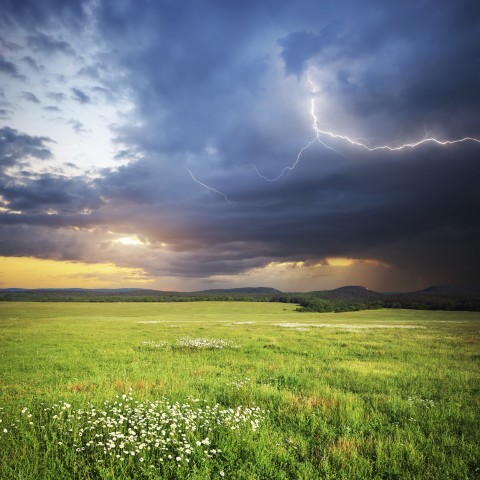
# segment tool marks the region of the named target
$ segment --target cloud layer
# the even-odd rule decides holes
[[[311,123],[321,130],[347,136],[371,147],[388,144],[395,147],[427,137],[443,139],[479,138],[480,22],[479,2],[361,2],[286,2],[243,2],[237,7],[220,2],[61,2],[49,0],[41,3],[1,1],[3,9],[0,75],[5,82],[0,107],[12,120],[0,129],[0,255],[115,263],[121,267],[140,268],[162,285],[169,277],[177,288],[199,288],[218,284],[235,286],[257,281],[290,290],[328,288],[348,283],[347,270],[354,281],[379,290],[419,288],[435,283],[470,282],[478,280],[480,224],[477,213],[479,206],[480,143],[472,140],[443,146],[431,142],[396,151],[367,149],[323,134],[317,139]],[[139,240],[129,245],[115,240],[129,236]],[[343,267],[327,258],[351,258]]]

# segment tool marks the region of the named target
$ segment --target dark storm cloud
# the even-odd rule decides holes
[[[115,201],[141,206],[150,205],[153,211],[156,206],[167,205],[169,201],[175,202],[185,197],[187,189],[191,185],[181,168],[172,168],[169,161],[162,161],[158,159],[145,159],[138,162],[134,161],[113,171],[104,171],[104,177],[98,181],[98,185],[103,195]],[[128,157],[128,152],[124,154],[123,158]],[[149,208],[145,213],[150,215]]]
[[[338,155],[318,149],[306,154],[295,171],[275,184],[267,184],[248,171],[237,167],[259,160],[264,170],[279,173],[279,165],[291,165],[304,139],[292,147],[251,115],[268,86],[263,79],[272,54],[262,50],[261,35],[280,44],[287,74],[303,75],[308,64],[319,68],[332,66],[335,75],[325,87],[334,101],[366,123],[370,133],[390,127],[399,138],[431,122],[445,125],[445,132],[478,134],[477,97],[472,85],[478,84],[478,49],[478,24],[462,12],[475,5],[470,2],[438,5],[433,3],[388,5],[370,1],[360,10],[351,2],[315,6],[299,1],[298,11],[309,12],[310,19],[303,18],[303,29],[293,8],[281,2],[277,5],[278,23],[266,21],[265,9],[249,5],[238,19],[222,8],[200,12],[192,8],[117,9],[104,7],[98,13],[105,36],[124,46],[116,59],[128,75],[123,79],[133,89],[144,125],[139,129],[124,125],[117,133],[130,145],[147,153],[147,157],[104,177],[101,191],[118,202],[146,206],[142,216],[130,221],[153,238],[170,238],[179,250],[187,253],[185,262],[173,264],[171,273],[201,275],[234,273],[274,260],[302,260],[332,256],[375,257],[381,251],[381,260],[399,265],[403,261],[414,269],[418,254],[433,272],[434,262],[458,280],[462,269],[473,276],[476,268],[455,268],[455,262],[469,257],[478,266],[478,254],[470,247],[461,252],[457,245],[472,245],[479,226],[467,212],[480,202],[472,180],[478,171],[479,146],[426,147],[388,155],[347,148]],[[194,157],[195,175],[205,183],[225,193],[239,204],[227,204],[220,195],[191,183],[183,168],[189,153],[206,148],[208,139],[218,148],[215,161],[203,152]],[[429,256],[416,245],[435,238],[443,250]],[[142,23],[144,47],[136,47],[137,32],[129,27]],[[401,254],[388,248],[400,242],[410,245]],[[285,116],[285,133],[298,130]],[[243,55],[255,46],[256,55]],[[315,30],[315,18],[323,21]],[[290,101],[277,96],[276,102]],[[276,38],[274,25],[280,25]]]
[[[3,198],[9,202],[9,209],[29,213],[43,212],[48,209],[52,209],[64,213],[73,213],[85,210],[98,209],[101,203],[98,196],[90,186],[81,178],[67,178],[59,176],[54,176],[50,174],[41,174],[31,178],[24,177],[19,180],[10,179],[1,187],[0,191]]]
[[[114,44],[118,43],[122,52],[113,59],[125,73],[124,81],[129,85],[138,84],[132,91],[143,115],[155,122],[162,121],[162,128],[158,129],[154,124],[140,132],[130,129],[123,130],[122,134],[142,143],[142,146],[156,151],[160,148],[175,151],[181,149],[198,148],[204,141],[205,135],[221,135],[226,117],[242,104],[249,91],[258,87],[258,77],[265,67],[265,52],[255,53],[251,32],[257,30],[256,22],[264,18],[263,7],[255,7],[248,3],[237,9],[223,6],[215,2],[202,5],[192,1],[182,5],[173,3],[152,5],[146,10],[137,8],[133,3],[125,3],[120,9],[108,3],[99,4],[98,15],[99,27],[107,39]],[[144,25],[143,42],[139,44],[139,32],[133,27],[136,23]],[[252,48],[253,55],[243,55],[243,49]]]
[[[480,221],[472,215],[472,206],[480,205],[480,195],[475,185],[480,169],[478,161],[479,149],[466,146],[454,152],[428,148],[405,156],[401,162],[389,163],[393,160],[384,158],[343,169],[320,180],[314,176],[311,168],[305,168],[304,177],[287,181],[278,193],[283,203],[256,211],[240,207],[231,207],[228,213],[191,211],[189,233],[193,232],[196,244],[203,247],[216,261],[193,262],[192,270],[198,269],[197,273],[229,273],[250,261],[268,258],[280,261],[312,259],[334,256],[365,258],[373,257],[386,263],[415,269],[420,260],[426,271],[442,271],[456,280],[467,279],[473,281],[476,277],[479,258],[475,240],[480,232]],[[236,240],[242,240],[243,247],[238,244],[224,261],[219,254]],[[429,240],[433,245],[430,254],[426,247]],[[452,172],[452,158],[455,162],[455,168]],[[396,249],[399,244],[403,245],[401,251]],[[210,257],[205,253],[199,259]]]
[[[42,174],[5,183],[3,197],[24,215],[9,215],[8,223],[20,235],[17,222],[42,229],[42,241],[55,253],[66,248],[63,235],[55,243],[56,228],[78,225],[105,225],[113,231],[134,232],[148,241],[152,252],[165,241],[173,255],[166,261],[146,260],[142,266],[153,274],[199,277],[222,274],[232,275],[276,261],[303,261],[311,265],[325,258],[339,256],[376,259],[431,283],[472,280],[477,276],[480,260],[478,252],[480,195],[476,182],[480,173],[480,144],[471,141],[443,147],[430,144],[394,152],[368,150],[322,136],[329,149],[317,143],[305,150],[294,169],[273,183],[256,176],[252,163],[266,176],[275,177],[287,166],[293,165],[301,148],[314,138],[309,100],[317,101],[321,128],[352,131],[371,139],[372,144],[418,140],[428,131],[443,138],[479,137],[480,17],[478,1],[402,2],[307,1],[243,2],[235,5],[213,0],[202,2],[95,2],[91,10],[102,48],[95,59],[77,73],[95,82],[93,86],[69,87],[72,98],[81,104],[90,103],[101,92],[103,101],[114,103],[108,92],[127,92],[134,107],[123,122],[110,126],[119,146],[117,159],[125,163],[114,169],[104,169],[95,181]],[[59,5],[48,1],[40,7],[26,1],[24,9],[9,4],[8,17],[32,22],[31,12],[42,9],[30,47],[66,53],[73,41],[49,31],[46,10]],[[69,2],[56,21],[67,23],[82,18],[84,9]],[[67,251],[72,259],[88,253],[78,243]],[[68,101],[63,93],[51,92],[49,98]],[[305,75],[309,68],[315,88],[311,87]],[[76,215],[82,209],[92,210],[92,215]],[[58,211],[57,215],[45,215],[46,208]],[[112,74],[102,78],[104,64]],[[33,156],[18,152],[10,157]],[[26,240],[21,252],[29,252]],[[15,141],[23,145],[15,131]]]
[[[44,215],[50,218],[51,224],[47,226],[39,226],[34,223],[38,216],[34,217],[31,223],[24,222],[16,224],[10,223],[11,217],[17,217],[18,215],[0,215],[0,252],[6,256],[33,256],[38,258],[62,260],[78,260],[81,255],[86,249],[85,239],[74,235],[73,232],[63,232],[53,236],[51,226],[55,220],[56,215]],[[31,242],[30,238],[35,238],[35,242]]]
[[[401,125],[441,124],[453,134],[458,135],[464,132],[477,133],[476,113],[477,91],[480,80],[480,57],[478,49],[480,42],[480,7],[478,2],[467,0],[459,2],[405,2],[393,5],[371,1],[366,3],[361,17],[356,22],[354,17],[359,11],[355,8],[348,8],[335,16],[333,24],[318,31],[295,31],[279,40],[287,72],[299,75],[308,67],[308,62],[321,68],[336,65],[337,79],[328,85],[328,93],[339,98],[343,106],[368,121],[368,116],[386,114],[399,119],[393,128],[409,130]]]
[[[263,6],[247,6],[239,18],[220,8],[206,8],[199,12],[193,4],[187,8],[158,6],[143,10],[126,3],[122,8],[100,7],[98,14],[102,31],[111,42],[123,46],[115,59],[126,73],[125,80],[132,88],[146,125],[141,130],[129,128],[122,129],[121,136],[154,151],[199,149],[208,138],[230,144],[242,133],[242,127],[252,121],[247,113],[269,86],[261,81],[272,52],[259,39],[263,37],[283,45],[287,71],[301,74],[309,58],[320,68],[336,63],[336,76],[327,87],[332,99],[364,122],[367,134],[373,137],[386,130],[387,138],[396,140],[405,134],[415,136],[422,134],[424,124],[436,134],[460,134],[466,129],[473,135],[476,127],[474,109],[475,90],[468,86],[477,84],[478,69],[469,67],[479,60],[475,54],[478,32],[474,25],[465,25],[457,13],[471,4],[436,5],[431,2],[414,5],[393,6],[369,1],[361,11],[350,1],[337,6],[330,2],[314,7],[306,1],[290,7],[282,2],[275,4],[277,19]],[[288,20],[281,15],[293,15],[292,28],[297,24],[295,9],[309,13],[312,18],[301,20],[309,27],[319,23],[323,26],[315,30],[294,30],[281,37]],[[138,46],[139,33],[131,26],[143,24],[142,47]],[[458,74],[461,64],[473,78]],[[456,107],[460,94],[462,114]],[[247,144],[242,148],[253,150],[255,145]],[[470,113],[470,122],[467,126],[465,113]],[[281,26],[276,38],[274,25]],[[386,115],[395,119],[384,122]],[[236,156],[234,162],[243,161]]]

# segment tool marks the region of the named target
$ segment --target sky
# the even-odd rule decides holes
[[[475,0],[407,0],[403,2],[336,0],[183,0],[0,0],[0,288],[83,287],[132,287],[184,291],[265,285],[287,291],[311,291],[358,284],[377,291],[417,290],[431,285],[478,282],[480,266],[480,3]]]

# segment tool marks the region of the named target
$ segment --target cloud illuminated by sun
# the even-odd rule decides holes
[[[331,267],[349,267],[356,264],[364,264],[368,265],[375,266],[389,267],[389,265],[377,260],[373,259],[359,259],[344,257],[327,257],[324,264],[318,264],[314,266],[322,267],[327,265]]]
[[[326,262],[328,266],[337,267],[347,267],[352,265],[355,261],[355,260],[351,258],[339,257],[330,257],[326,259]]]
[[[113,242],[123,245],[128,246],[135,246],[144,245],[144,241],[143,243],[137,236],[126,236],[117,239]]]

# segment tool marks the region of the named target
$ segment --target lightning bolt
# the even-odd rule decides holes
[[[195,182],[204,188],[222,197],[228,204],[235,205],[242,205],[250,207],[266,207],[271,206],[276,204],[278,202],[268,203],[262,203],[264,204],[241,202],[235,201],[230,199],[227,194],[212,187],[204,183],[197,179],[189,168],[185,164],[185,168],[194,182]]]
[[[429,135],[426,125],[424,125],[425,133],[423,139],[398,146],[384,145],[371,146],[367,139],[359,138],[351,138],[346,135],[341,134],[319,128],[319,122],[316,110],[314,96],[317,92],[316,86],[310,75],[310,71],[307,71],[307,79],[311,86],[310,115],[312,119],[312,129],[315,136],[303,146],[299,150],[294,162],[290,165],[283,168],[277,176],[273,177],[268,177],[262,174],[254,163],[251,164],[257,175],[264,180],[268,182],[276,182],[294,170],[300,162],[303,155],[313,144],[317,143],[326,149],[333,151],[343,156],[346,156],[341,152],[325,142],[325,138],[343,141],[355,147],[361,148],[369,152],[373,152],[383,150],[394,152],[409,148],[412,149],[428,143],[442,146],[446,146],[466,142],[474,142],[480,144],[480,139],[469,137],[451,140],[440,140]],[[274,204],[250,204],[234,201],[229,198],[227,194],[212,187],[204,183],[197,179],[189,168],[185,166],[186,170],[190,176],[197,184],[223,198],[228,203],[233,205],[237,204],[260,207],[270,206]]]
[[[466,137],[459,139],[442,141],[434,137],[430,137],[425,125],[425,134],[424,138],[418,141],[404,144],[399,146],[383,145],[371,146],[367,140],[363,139],[353,139],[347,136],[318,128],[318,118],[316,113],[315,102],[313,97],[316,92],[316,87],[307,70],[307,78],[312,88],[311,93],[312,96],[310,104],[310,115],[312,118],[312,129],[315,137],[302,147],[299,151],[294,162],[289,166],[284,167],[276,177],[267,177],[260,172],[255,164],[251,164],[257,175],[266,181],[271,182],[276,182],[294,170],[300,161],[303,153],[311,147],[314,143],[318,143],[327,149],[340,153],[339,151],[325,143],[322,139],[326,137],[346,142],[353,146],[362,148],[370,152],[381,150],[385,150],[393,152],[409,148],[415,148],[423,144],[431,143],[444,146],[465,142],[475,142],[480,144],[480,139],[470,137]]]
[[[185,167],[186,171],[187,171],[193,180],[198,184],[208,190],[213,192],[218,195],[224,198],[225,201],[230,204],[234,204],[238,203],[231,200],[229,198],[225,193],[207,185],[199,180],[195,177],[190,169],[186,166]]]

